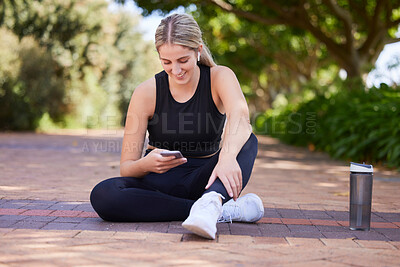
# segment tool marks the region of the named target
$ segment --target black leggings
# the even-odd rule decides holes
[[[208,158],[187,158],[187,162],[183,164],[171,169],[163,174],[151,173],[141,178],[127,177],[118,177],[105,180],[96,185],[92,191],[90,197],[91,204],[100,217],[107,221],[131,222],[170,221],[183,221],[188,217],[190,209],[194,202],[205,193],[215,191],[221,194],[225,197],[224,202],[228,201],[230,198],[224,186],[220,180],[216,179],[209,189],[205,191],[205,187],[218,160],[220,152]],[[242,148],[237,157],[238,162],[242,172],[243,188],[246,186],[250,177],[257,153],[257,147],[258,141],[254,134],[252,134]]]

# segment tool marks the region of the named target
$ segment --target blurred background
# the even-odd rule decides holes
[[[328,152],[332,157],[356,161],[364,161],[393,168],[400,167],[400,2],[396,0],[323,0],[298,1],[248,0],[199,0],[191,1],[173,0],[169,1],[121,0],[0,0],[0,131],[48,131],[54,129],[72,129],[123,128],[129,100],[135,87],[162,69],[154,45],[154,32],[161,19],[170,13],[183,12],[192,14],[202,28],[204,38],[218,64],[229,66],[237,74],[250,109],[254,131],[259,134],[268,134],[290,144],[308,147],[310,151],[319,150]]]

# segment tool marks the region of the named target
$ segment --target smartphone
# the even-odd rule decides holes
[[[159,154],[161,154],[161,156],[166,157],[171,156],[175,156],[175,158],[183,158],[183,156],[180,151],[163,151]]]

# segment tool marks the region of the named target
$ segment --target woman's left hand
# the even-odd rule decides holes
[[[236,158],[220,158],[213,171],[205,188],[208,189],[214,182],[218,178],[220,179],[226,189],[228,194],[236,201],[242,189],[242,175],[241,170]]]

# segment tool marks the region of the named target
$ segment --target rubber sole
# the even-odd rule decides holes
[[[189,221],[187,220],[182,223],[182,226],[186,229],[190,231],[195,234],[207,239],[211,239],[214,240],[216,235],[216,228],[215,226],[215,231],[206,227],[205,222],[200,219],[196,219],[198,220],[191,220]]]

